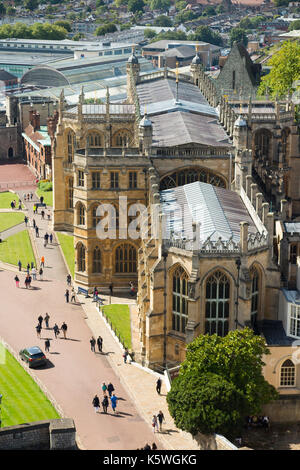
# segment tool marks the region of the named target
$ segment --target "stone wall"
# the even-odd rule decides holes
[[[300,420],[300,395],[281,395],[278,400],[263,406],[263,413],[269,416],[271,424],[274,423],[298,423]]]
[[[5,427],[0,429],[0,450],[56,450],[60,449],[69,450],[73,450],[77,449],[76,440],[76,429],[72,419],[56,419],[58,420],[42,421],[31,423],[27,423],[16,426]]]

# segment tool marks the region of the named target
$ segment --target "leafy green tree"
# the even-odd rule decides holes
[[[151,0],[150,3],[150,9],[153,10],[159,10],[168,11],[168,8],[169,10],[171,4],[170,0]]]
[[[129,0],[127,5],[128,11],[135,13],[138,12],[142,12],[145,5],[144,1],[142,0]]]
[[[73,31],[72,30],[71,23],[69,21],[65,20],[59,20],[55,22],[54,25],[63,27],[65,29],[69,32]]]
[[[271,68],[270,72],[266,75],[262,77],[261,83],[259,87],[258,93],[262,95],[268,92],[271,96],[275,97],[277,95],[281,96],[286,94],[289,90],[293,90],[293,82],[300,79],[300,45],[298,42],[290,41],[285,41],[278,51],[274,53],[268,63]]]
[[[290,1],[291,0],[273,0],[273,4],[274,3],[276,7],[287,6],[288,6],[288,5]]]
[[[29,10],[32,11],[36,9],[37,9],[39,3],[38,0],[24,0],[24,7]]]
[[[214,16],[216,15],[216,11],[214,7],[211,5],[210,5],[206,7],[205,8],[203,12],[203,16],[209,16],[207,17]]]
[[[191,35],[193,41],[201,41],[206,42],[212,44],[221,46],[223,42],[222,38],[219,33],[214,31],[210,28],[207,26],[203,25],[197,28],[196,27],[195,33]]]
[[[166,27],[171,27],[173,23],[172,22],[172,21],[168,16],[164,15],[159,15],[156,19],[155,17],[154,24],[155,26]]]
[[[221,4],[219,4],[216,8],[216,12],[217,14],[221,14],[225,12],[225,9],[223,5]]]
[[[184,0],[180,0],[175,3],[176,9],[176,10],[180,11],[186,8],[187,4],[188,3]]]
[[[116,32],[117,30],[117,28],[115,24],[113,23],[108,23],[98,27],[95,31],[95,35],[97,36],[101,36],[110,33]]]
[[[239,24],[239,28],[241,28],[245,30],[250,29],[251,29],[252,25],[251,20],[249,17],[246,17],[242,19]]]
[[[85,35],[82,33],[79,32],[75,34],[72,38],[72,40],[77,41],[78,41],[85,38]]]
[[[156,37],[157,33],[153,29],[149,28],[145,28],[144,33],[144,37],[148,39],[152,39],[152,38]]]
[[[245,31],[243,28],[235,27],[237,28],[232,28],[229,35],[230,43],[232,46],[234,42],[240,42],[244,44],[244,46],[247,46],[248,42],[248,39]]]
[[[13,25],[13,32],[12,30],[13,37],[21,39],[28,39],[32,37],[32,34],[31,27],[30,27],[23,23],[18,22]]]
[[[190,21],[196,18],[196,14],[192,11],[190,10],[186,10],[188,11],[182,11],[178,13],[175,17],[174,22],[176,24],[182,24],[188,21]]]
[[[260,414],[262,405],[276,399],[278,395],[274,387],[265,380],[262,373],[263,362],[262,357],[270,353],[263,338],[255,334],[249,328],[231,331],[224,338],[216,335],[201,335],[187,346],[186,360],[181,365],[179,376],[173,381],[171,389],[167,396],[170,413],[179,428],[190,432],[194,435],[200,432],[207,434],[215,432],[233,436],[243,424],[246,415]]]
[[[151,42],[165,39],[172,40],[187,40],[187,35],[182,31],[166,31],[168,32],[163,32],[158,34]]]
[[[297,30],[299,30],[300,28],[300,20],[298,19],[299,20],[292,21],[289,26],[288,31]]]

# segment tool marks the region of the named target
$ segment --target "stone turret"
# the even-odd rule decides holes
[[[149,155],[152,143],[152,134],[153,130],[151,121],[147,116],[146,109],[144,115],[144,116],[140,122],[139,125],[139,135],[140,145],[143,151],[146,155]]]

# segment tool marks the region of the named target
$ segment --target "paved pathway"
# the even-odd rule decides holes
[[[52,330],[42,329],[42,339],[49,337],[51,341],[49,358],[51,363],[48,368],[37,370],[33,373],[43,384],[62,409],[65,416],[74,418],[81,447],[88,449],[136,449],[144,446],[146,442],[156,442],[159,449],[199,449],[191,436],[176,429],[168,411],[166,400],[166,389],[163,383],[161,396],[156,393],[155,386],[158,374],[144,369],[136,364],[124,364],[121,348],[97,310],[92,300],[79,295],[80,302],[76,305],[65,303],[64,294],[66,287],[65,281],[67,272],[57,243],[49,244],[47,248],[43,248],[43,236],[46,230],[50,233],[50,223],[39,215],[34,217],[40,229],[40,239],[34,236],[37,258],[45,256],[44,280],[33,282],[33,290],[15,289],[13,278],[17,268],[9,267],[11,275],[7,275],[7,270],[0,272],[0,281],[4,294],[0,318],[0,330],[7,343],[17,352],[24,346],[38,344],[43,347],[45,342],[36,337],[35,328],[39,314],[50,313],[50,326],[57,322],[59,328],[64,320],[68,326],[68,340],[60,338],[55,340]],[[116,395],[122,398],[118,403],[119,415],[96,415],[90,402],[96,392],[101,397],[101,383],[112,381],[116,390]],[[163,427],[163,433],[154,434],[151,425],[152,414],[163,410],[166,420]],[[104,340],[104,355],[91,352],[89,342],[91,335],[95,337],[102,336]],[[128,303],[126,299],[113,297],[112,303]],[[31,221],[33,201],[27,204]],[[0,269],[8,267],[0,263]],[[13,321],[6,321],[9,316]]]

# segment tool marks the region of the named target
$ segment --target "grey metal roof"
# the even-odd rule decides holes
[[[285,231],[292,234],[292,233],[296,233],[300,234],[300,222],[285,222],[284,225]]]
[[[135,109],[134,105],[128,104],[124,104],[120,103],[116,104],[111,104],[110,102],[109,106],[109,110],[110,114],[135,114]],[[84,104],[82,107],[82,113],[85,114],[101,114],[105,115],[106,113],[106,104]],[[68,109],[68,113],[72,113],[77,114],[78,110],[78,109],[77,105],[73,108]]]
[[[292,290],[282,289],[282,291],[287,301],[287,302],[295,304],[300,305],[300,292],[296,290]]]
[[[245,221],[249,223],[249,234],[255,234],[259,231],[249,214],[242,200],[236,192],[221,188],[216,187],[212,185],[198,181],[190,184],[162,191],[160,193],[162,208],[162,212],[169,215],[167,225],[170,231],[174,233],[180,238],[183,236],[191,240],[192,236],[192,228],[186,224],[186,216],[191,218],[193,222],[200,224],[200,241],[205,242],[208,238],[212,241],[216,241],[220,238],[224,241],[232,240],[235,244],[240,242],[240,222]]]

